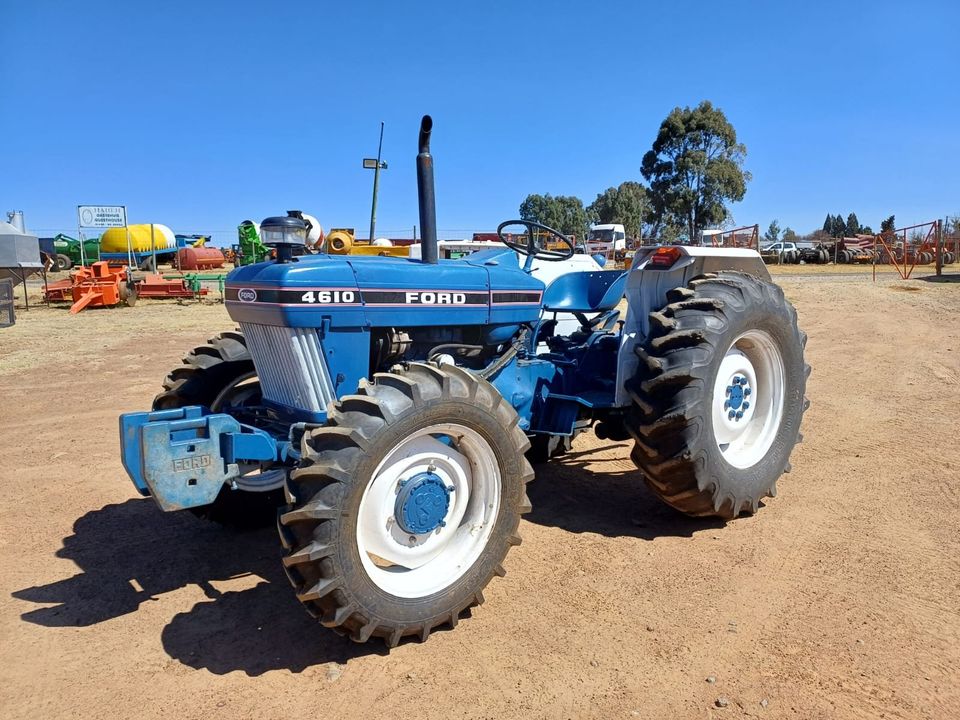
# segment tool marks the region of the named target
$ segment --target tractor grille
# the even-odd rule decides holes
[[[265,399],[290,407],[315,412],[325,412],[327,407],[336,397],[318,335],[315,329],[280,327],[241,322],[241,330],[245,337],[260,381],[262,394]]]

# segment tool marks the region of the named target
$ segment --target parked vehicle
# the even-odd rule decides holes
[[[775,262],[783,264],[792,264],[799,263],[801,259],[801,253],[795,242],[789,242],[779,241],[761,247],[760,253],[766,263]]]
[[[306,226],[296,217],[270,217],[261,224],[263,241],[276,249],[276,260],[237,268],[226,279],[226,308],[238,327],[193,350],[167,377],[151,411],[121,415],[122,462],[137,489],[168,511],[188,508],[226,520],[279,497],[283,566],[299,602],[324,625],[361,643],[377,636],[392,648],[407,636],[425,641],[436,627],[456,625],[465,610],[484,601],[483,590],[494,576],[503,576],[505,556],[519,541],[519,520],[532,509],[525,485],[535,477],[527,450],[544,460],[566,451],[573,436],[591,427],[600,439],[635,440],[631,455],[648,490],[681,513],[730,519],[757,511],[787,470],[806,406],[805,336],[797,327],[797,315],[754,251],[734,248],[646,247],[629,269],[563,273],[547,284],[530,273],[536,262],[562,262],[574,256],[574,242],[554,229],[527,220],[506,220],[496,230],[502,246],[448,261],[439,258],[433,188],[432,119],[422,118],[417,163],[422,259],[319,254],[294,258],[294,249],[305,244]],[[551,315],[568,312],[579,320],[575,331],[559,334]],[[603,478],[596,479],[595,503],[604,503]]]
[[[585,243],[589,254],[597,254],[606,255],[613,253],[616,260],[623,261],[627,248],[627,241],[624,225],[620,224],[599,224],[591,226]]]

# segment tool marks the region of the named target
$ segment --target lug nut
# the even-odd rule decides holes
[[[736,414],[736,419],[738,420],[742,418],[743,417],[743,413],[742,411],[738,411]]]
[[[745,387],[743,392],[745,396],[748,396],[752,394],[752,392],[751,388],[747,387]]]
[[[730,410],[728,414],[728,418],[730,419],[734,419],[736,415],[736,413],[734,410]]]
[[[749,409],[750,405],[751,404],[747,401],[744,401],[742,404],[743,411]]]

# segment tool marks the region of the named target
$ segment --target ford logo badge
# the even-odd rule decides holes
[[[238,299],[243,302],[253,302],[257,300],[257,293],[254,289],[248,288],[244,288],[239,290],[238,295]]]

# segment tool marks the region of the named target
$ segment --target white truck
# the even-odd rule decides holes
[[[765,262],[769,263],[786,264],[799,264],[801,261],[801,253],[795,242],[778,241],[773,243],[769,243],[760,247],[760,253]]]
[[[793,242],[778,241],[761,247],[761,253],[781,253],[791,251],[797,251],[798,249],[797,245]]]
[[[586,244],[588,254],[600,253],[605,255],[612,252],[622,256],[626,251],[626,235],[624,225],[620,224],[598,224],[592,226],[589,231]]]

